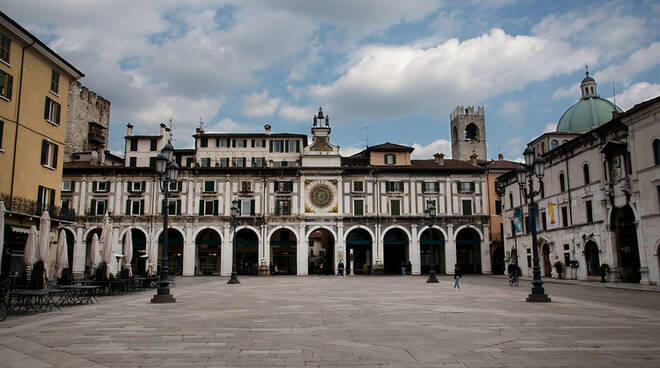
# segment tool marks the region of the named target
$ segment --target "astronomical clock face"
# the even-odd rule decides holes
[[[308,180],[304,182],[307,194],[305,210],[306,213],[314,213],[318,214],[329,213],[333,213],[337,212],[337,180]]]

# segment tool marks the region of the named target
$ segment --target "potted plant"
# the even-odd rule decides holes
[[[559,279],[563,279],[564,266],[562,262],[560,261],[558,261],[554,263],[554,266],[558,275]]]
[[[606,278],[610,271],[610,268],[608,264],[605,263],[601,265],[599,269],[601,277],[601,281],[602,283],[606,282]]]

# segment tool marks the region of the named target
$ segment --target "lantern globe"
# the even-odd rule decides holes
[[[160,152],[156,157],[156,170],[159,175],[163,175],[165,172],[167,168],[168,161],[169,161],[167,157],[164,153]]]
[[[523,153],[524,159],[527,166],[530,167],[534,164],[535,152],[532,148],[528,146]]]
[[[164,153],[166,156],[168,161],[171,161],[173,157],[174,152],[174,148],[170,141],[168,141],[168,143],[161,149],[161,153]]]
[[[516,168],[516,174],[518,182],[521,188],[524,187],[527,171],[523,165],[521,165]]]
[[[542,179],[544,175],[544,171],[545,161],[542,157],[538,156],[535,159],[534,163],[535,169],[535,173],[538,179]]]
[[[178,164],[175,162],[170,162],[167,166],[167,174],[166,172],[167,178],[171,181],[177,181],[178,176],[179,168]]]

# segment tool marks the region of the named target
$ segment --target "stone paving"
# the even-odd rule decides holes
[[[226,285],[226,278],[183,278],[172,290],[177,299],[177,304],[157,305],[149,303],[153,291],[123,296],[103,297],[97,305],[64,307],[62,311],[26,316],[11,315],[0,326],[0,367],[345,367],[660,367],[660,294],[559,284],[546,285],[553,302],[549,304],[531,304],[523,301],[530,288],[524,283],[518,288],[508,287],[503,279],[491,277],[464,277],[460,291],[452,291],[452,280],[442,276],[439,284],[426,284],[423,277],[393,277],[327,277],[241,277],[241,285]]]

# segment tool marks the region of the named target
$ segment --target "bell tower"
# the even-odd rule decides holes
[[[487,160],[485,122],[484,106],[476,106],[476,113],[475,106],[457,106],[450,114],[451,144],[452,159],[469,160],[473,153],[476,154],[478,160]]]

